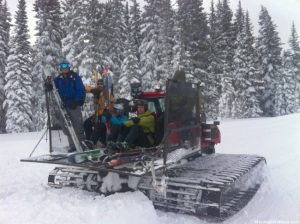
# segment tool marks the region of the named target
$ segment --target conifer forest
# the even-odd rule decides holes
[[[45,105],[43,68],[48,65],[53,72],[59,73],[59,63],[64,59],[68,60],[73,70],[79,73],[85,84],[93,85],[94,81],[92,73],[93,69],[99,70],[101,65],[108,64],[113,78],[114,86],[114,94],[116,98],[130,98],[130,84],[132,80],[139,80],[144,91],[150,91],[159,85],[163,90],[166,80],[172,77],[176,70],[185,70],[187,81],[199,83],[203,91],[207,119],[271,117],[300,112],[300,43],[295,25],[291,20],[289,40],[284,48],[274,22],[266,7],[261,6],[258,21],[258,33],[254,35],[253,26],[248,11],[243,8],[241,2],[232,10],[227,0],[211,0],[210,10],[204,10],[203,0],[179,0],[175,2],[168,0],[145,0],[142,8],[137,0],[109,0],[104,3],[97,0],[76,1],[72,0],[35,0],[34,9],[37,23],[35,29],[36,40],[34,44],[30,43],[26,0],[18,0],[17,10],[13,18],[8,9],[6,0],[0,0],[0,133],[39,131],[44,128],[47,119]],[[89,113],[89,97],[84,105],[86,117]]]

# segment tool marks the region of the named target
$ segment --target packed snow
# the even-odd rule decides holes
[[[58,189],[50,188],[47,184],[48,173],[53,169],[54,165],[27,163],[21,163],[19,159],[28,157],[42,133],[28,133],[24,134],[8,134],[0,135],[0,223],[5,224],[69,224],[165,224],[169,223],[176,224],[199,224],[207,222],[198,218],[186,215],[164,212],[155,210],[150,200],[140,192],[119,193],[106,197],[85,191],[70,188]],[[245,208],[234,216],[225,221],[225,223],[300,223],[300,149],[299,145],[300,127],[300,113],[282,117],[222,121],[220,127],[222,135],[222,143],[216,147],[219,153],[240,153],[257,154],[265,156],[267,161],[267,168],[265,173],[266,179],[261,188]],[[34,154],[46,153],[48,142],[43,140]]]

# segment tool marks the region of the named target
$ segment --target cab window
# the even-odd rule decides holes
[[[152,101],[148,101],[148,111],[152,112],[156,112],[157,113],[155,105],[156,104]]]
[[[161,112],[165,112],[165,99],[163,98],[159,98],[159,102],[161,110]]]

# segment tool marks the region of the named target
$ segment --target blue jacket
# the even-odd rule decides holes
[[[117,117],[113,115],[112,115],[110,119],[111,126],[112,125],[121,125],[124,123],[122,122],[128,121],[128,116],[124,115],[120,116],[122,117]],[[105,123],[104,122],[104,116],[101,117],[101,122]]]
[[[65,106],[68,107],[75,102],[79,105],[83,105],[85,98],[85,91],[83,83],[81,77],[76,73],[72,71],[70,71],[68,75],[66,77],[62,74],[55,78],[54,81],[55,85],[58,90],[60,96]]]

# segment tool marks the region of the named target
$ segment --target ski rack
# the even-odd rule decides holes
[[[64,121],[66,127],[74,143],[77,152],[83,152],[83,150],[79,140],[77,136],[73,126],[70,118],[66,109],[63,105],[64,105],[58,93],[58,91],[55,86],[55,84],[53,78],[53,73],[52,75],[49,68],[46,65],[47,69],[44,68],[44,77],[46,81],[48,78],[49,82],[50,80],[53,87],[53,88],[52,92],[54,96],[54,99],[59,109],[60,114],[62,117]],[[49,127],[49,131],[51,131],[50,125]],[[49,113],[48,110],[47,113]],[[51,142],[50,145],[51,147]]]

